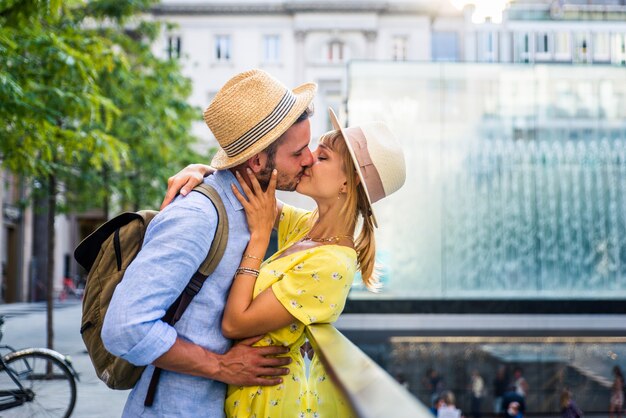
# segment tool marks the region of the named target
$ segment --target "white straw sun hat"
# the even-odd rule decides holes
[[[358,126],[343,128],[333,110],[329,108],[330,119],[334,129],[340,130],[349,150],[357,172],[366,193],[370,206],[374,225],[378,227],[377,221],[374,215],[372,204],[393,193],[402,187],[406,178],[406,169],[403,151],[395,137],[386,124],[382,122],[370,122]]]
[[[229,80],[219,91],[211,103],[204,112],[204,120],[219,144],[220,148],[210,164],[217,169],[231,168],[244,162],[263,150],[282,135],[304,112],[309,107],[317,89],[316,83],[307,83],[290,90],[279,81],[264,71],[254,69],[238,74]]]

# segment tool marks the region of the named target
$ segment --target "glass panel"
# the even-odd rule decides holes
[[[344,44],[339,41],[332,41],[326,45],[326,55],[328,63],[338,63],[343,62],[344,58]]]
[[[169,59],[176,59],[180,58],[181,52],[181,36],[168,36],[167,41],[167,55]]]
[[[497,60],[497,32],[488,31],[484,32],[478,32],[479,42],[479,53],[480,61],[487,62],[493,62]]]
[[[612,47],[612,61],[617,64],[626,65],[626,33],[617,33],[613,34]]]
[[[530,41],[531,34],[524,32],[514,32],[514,62],[528,63],[531,59],[530,52]]]
[[[626,72],[611,66],[524,66],[480,64],[376,63],[355,62],[350,66],[348,107],[350,124],[385,118],[404,146],[408,174],[404,189],[374,206],[381,227],[377,232],[377,256],[382,266],[383,291],[375,297],[356,285],[350,298],[471,299],[549,298],[558,299],[620,299],[626,296]]]
[[[576,62],[585,63],[589,61],[589,35],[585,33],[576,33],[574,37],[575,41],[574,46],[574,61]]]
[[[264,63],[276,63],[280,61],[280,37],[277,35],[267,35],[263,37],[264,51]]]
[[[217,35],[215,38],[215,53],[214,58],[215,56],[216,61],[230,61],[231,57],[231,37],[228,35]]]
[[[549,37],[548,33],[537,33],[536,36],[536,53],[539,54],[544,54],[549,52]]]
[[[564,32],[559,32],[555,34],[555,59],[563,61],[571,59],[571,37],[570,33]]]
[[[594,338],[522,337],[392,337],[390,343],[378,352],[386,350],[385,363],[390,374],[401,377],[411,392],[427,405],[433,405],[444,392],[449,391],[455,396],[455,405],[467,416],[481,414],[502,413],[512,399],[520,400],[529,416],[556,416],[560,411],[565,387],[577,406],[589,416],[607,416],[615,367],[623,371],[626,366],[626,341],[619,337]],[[374,346],[365,349],[375,356]]]
[[[609,33],[595,33],[593,39],[593,53],[594,61],[609,61],[610,57],[610,38]]]
[[[392,59],[396,61],[405,61],[407,57],[407,38],[403,36],[395,36],[392,41]]]
[[[440,32],[434,31],[432,34],[432,61],[459,61],[458,48],[458,38],[456,32]]]

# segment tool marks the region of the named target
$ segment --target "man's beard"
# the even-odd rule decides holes
[[[290,178],[279,171],[276,186],[276,190],[287,191],[295,191],[299,180],[299,176],[296,176],[296,178]],[[271,174],[275,167],[275,161],[268,161],[266,167],[257,174],[257,178],[264,191],[269,184]],[[302,174],[303,171],[298,174]]]

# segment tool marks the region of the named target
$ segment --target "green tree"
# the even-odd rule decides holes
[[[188,132],[195,111],[184,102],[190,91],[189,82],[182,77],[176,63],[158,61],[150,52],[149,45],[156,33],[156,26],[143,24],[130,31],[124,26],[128,18],[142,11],[153,2],[148,0],[38,1],[0,1],[0,94],[3,98],[0,109],[4,124],[0,125],[0,158],[4,167],[27,178],[33,179],[35,207],[47,214],[47,254],[39,257],[41,271],[47,271],[48,331],[48,346],[53,347],[52,310],[54,259],[54,219],[58,211],[70,207],[93,206],[94,196],[102,196],[101,205],[108,205],[110,194],[118,194],[126,205],[139,206],[153,199],[164,182],[163,176],[189,159],[198,159],[189,149],[192,139]],[[74,205],[58,206],[59,184],[64,184],[66,200]]]
[[[87,182],[83,187],[78,184],[69,189],[73,191],[88,190],[88,194],[72,192],[70,201],[74,207],[86,208],[93,203],[93,193],[97,192],[100,197],[97,201],[108,207],[111,196],[115,196],[118,203],[125,209],[136,210],[143,207],[155,206],[161,200],[166,178],[184,165],[202,158],[190,148],[196,139],[190,133],[191,122],[199,118],[200,110],[187,104],[187,98],[191,92],[191,82],[181,74],[177,60],[159,60],[152,54],[150,46],[158,32],[158,24],[142,22],[132,30],[119,30],[109,27],[100,30],[102,36],[112,41],[121,59],[117,59],[113,67],[101,72],[99,82],[112,102],[121,112],[108,132],[125,143],[127,147],[127,157],[122,163],[122,171],[105,164],[102,170],[94,172],[85,166],[82,177],[74,177],[80,182]]]

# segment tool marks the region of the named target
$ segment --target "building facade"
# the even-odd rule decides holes
[[[193,80],[194,92],[191,100],[196,106],[206,107],[220,87],[234,74],[252,68],[261,68],[274,75],[290,87],[306,82],[316,82],[320,88],[314,104],[317,109],[322,109],[312,121],[312,132],[315,137],[330,128],[325,109],[330,106],[336,109],[343,108],[347,87],[346,68],[349,61],[357,59],[406,61],[428,61],[432,58],[458,60],[464,58],[462,45],[464,14],[449,4],[431,0],[411,2],[353,1],[266,1],[224,2],[220,1],[188,2],[176,1],[164,1],[153,9],[153,18],[175,24],[155,43],[155,53],[180,59],[186,75]],[[194,131],[200,138],[211,141],[210,133],[203,123],[198,123]]]

